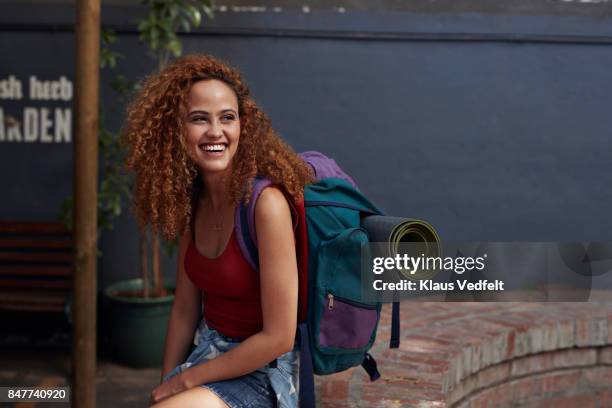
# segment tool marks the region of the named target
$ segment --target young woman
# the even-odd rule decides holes
[[[127,164],[136,174],[135,211],[141,226],[149,225],[170,240],[180,236],[176,289],[166,340],[161,384],[152,391],[151,398],[156,408],[179,407],[292,407],[297,405],[297,351],[294,347],[297,313],[298,274],[290,206],[298,204],[303,198],[303,187],[312,181],[312,171],[272,130],[268,117],[257,107],[238,71],[207,55],[189,55],[148,78],[128,109],[126,133],[130,148]],[[259,273],[252,269],[242,255],[236,240],[234,218],[236,205],[250,197],[254,176],[268,177],[274,184],[262,191],[255,208],[255,222],[259,256]]]

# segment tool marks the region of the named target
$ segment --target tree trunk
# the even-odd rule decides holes
[[[143,298],[149,298],[150,294],[149,291],[150,283],[149,285],[148,258],[148,244],[147,239],[148,231],[148,227],[139,233],[140,243],[140,247],[141,269],[141,274],[143,282]]]
[[[163,283],[161,271],[160,266],[160,242],[159,233],[152,232],[152,260],[154,288],[155,295],[161,297],[166,295],[165,289]]]

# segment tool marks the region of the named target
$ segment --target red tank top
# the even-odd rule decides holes
[[[263,321],[261,307],[259,275],[248,263],[239,248],[234,229],[226,247],[218,258],[208,258],[199,253],[192,238],[187,249],[184,261],[185,271],[193,283],[202,290],[202,300],[205,320],[210,327],[229,337],[246,338],[260,331],[263,326]]]

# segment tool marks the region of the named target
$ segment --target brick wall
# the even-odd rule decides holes
[[[388,349],[390,314],[390,306],[385,304],[377,340],[372,350],[383,377],[372,384],[360,367],[331,376],[316,377],[317,407],[450,407],[454,408],[499,407],[591,407],[596,408],[612,407],[612,303],[427,303],[403,302],[401,308],[401,344],[399,349]]]

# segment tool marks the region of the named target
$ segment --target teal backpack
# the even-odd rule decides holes
[[[304,208],[306,228],[295,226],[295,217],[299,218],[300,212],[292,208],[297,242],[299,233],[307,234],[307,254],[298,252],[298,266],[305,264],[299,260],[307,257],[307,268],[299,267],[298,330],[296,337],[300,344],[300,407],[314,407],[314,390],[313,373],[321,375],[336,373],[361,364],[368,373],[372,382],[380,377],[374,360],[368,351],[374,344],[382,303],[369,303],[361,301],[361,248],[369,242],[368,233],[361,226],[362,217],[373,215],[382,215],[381,211],[360,192],[352,179],[341,170],[335,161],[318,152],[311,151],[299,154],[314,170],[317,181],[304,189]],[[272,184],[269,179],[256,179],[250,204],[239,206],[235,216],[238,242],[244,256],[255,270],[259,270],[254,214],[255,203],[264,188]],[[399,317],[394,303],[392,343],[399,343]]]

